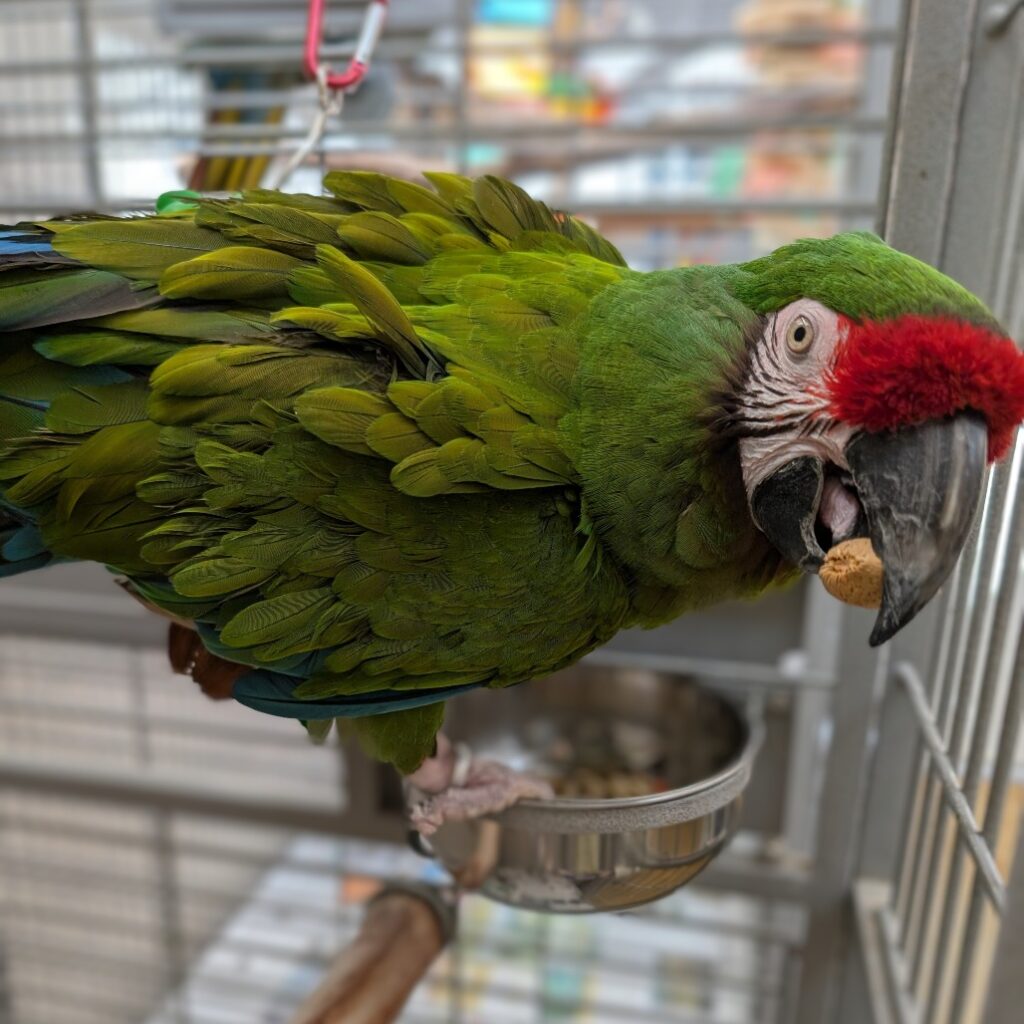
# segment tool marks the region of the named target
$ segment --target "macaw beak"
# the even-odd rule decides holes
[[[869,642],[875,647],[889,639],[927,604],[951,572],[968,537],[982,493],[987,459],[988,435],[986,422],[977,415],[965,413],[943,421],[932,421],[896,432],[858,435],[847,447],[846,454],[853,482],[866,515],[870,540],[883,565],[883,601]]]
[[[984,484],[989,430],[984,420],[975,414],[967,413],[899,430],[856,434],[844,450],[849,472],[840,476],[859,502],[861,513],[851,536],[868,536],[883,565],[883,598],[870,640],[872,647],[887,641],[927,604],[951,572],[969,534]],[[806,455],[784,465],[755,489],[750,506],[758,526],[786,559],[805,571],[818,571],[826,554],[820,541],[819,507],[827,469],[820,460]]]

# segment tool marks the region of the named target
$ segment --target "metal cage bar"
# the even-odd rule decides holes
[[[877,1021],[904,1024],[971,1024],[983,1020],[990,943],[1006,910],[1010,865],[999,843],[1016,808],[1010,798],[1014,760],[1020,739],[1023,682],[1020,638],[1024,617],[1024,480],[1024,441],[1018,438],[1011,458],[992,472],[975,536],[946,592],[935,631],[921,632],[897,644],[888,710],[895,716],[901,699],[911,714],[917,751],[907,763],[909,782],[901,839],[891,864],[891,879],[863,880],[855,888],[862,972]],[[1020,144],[1024,61],[1024,19],[994,19],[995,4],[910,0],[904,69],[898,88],[886,233],[894,244],[936,263],[990,301],[1013,334],[1024,326],[1013,296],[1014,265],[1024,245],[1021,192],[1024,187],[1024,153]],[[887,734],[883,722],[878,763],[894,765],[893,745],[907,745],[906,735]],[[991,186],[982,197],[971,183],[984,166]],[[846,992],[856,991],[858,971],[847,968]],[[866,849],[861,858],[878,868],[878,858]]]

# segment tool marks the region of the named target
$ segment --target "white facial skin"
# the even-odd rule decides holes
[[[739,440],[741,466],[749,502],[758,484],[787,463],[801,456],[813,456],[842,469],[848,469],[844,451],[854,432],[851,427],[831,417],[825,381],[843,337],[838,314],[812,299],[799,299],[770,316],[764,334],[752,352],[750,371],[744,386],[742,416],[746,435]],[[859,507],[853,494],[831,477],[824,486],[819,515],[837,540],[847,536],[853,527]]]

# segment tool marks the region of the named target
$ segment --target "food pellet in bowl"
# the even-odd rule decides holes
[[[652,773],[619,771],[602,774],[587,768],[574,768],[566,775],[550,779],[558,797],[584,799],[614,799],[644,796],[663,791],[668,787],[665,781]]]

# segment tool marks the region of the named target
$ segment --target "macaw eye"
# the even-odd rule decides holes
[[[787,346],[793,354],[802,354],[809,349],[815,338],[814,326],[809,319],[803,316],[797,316],[787,328],[786,337]]]

